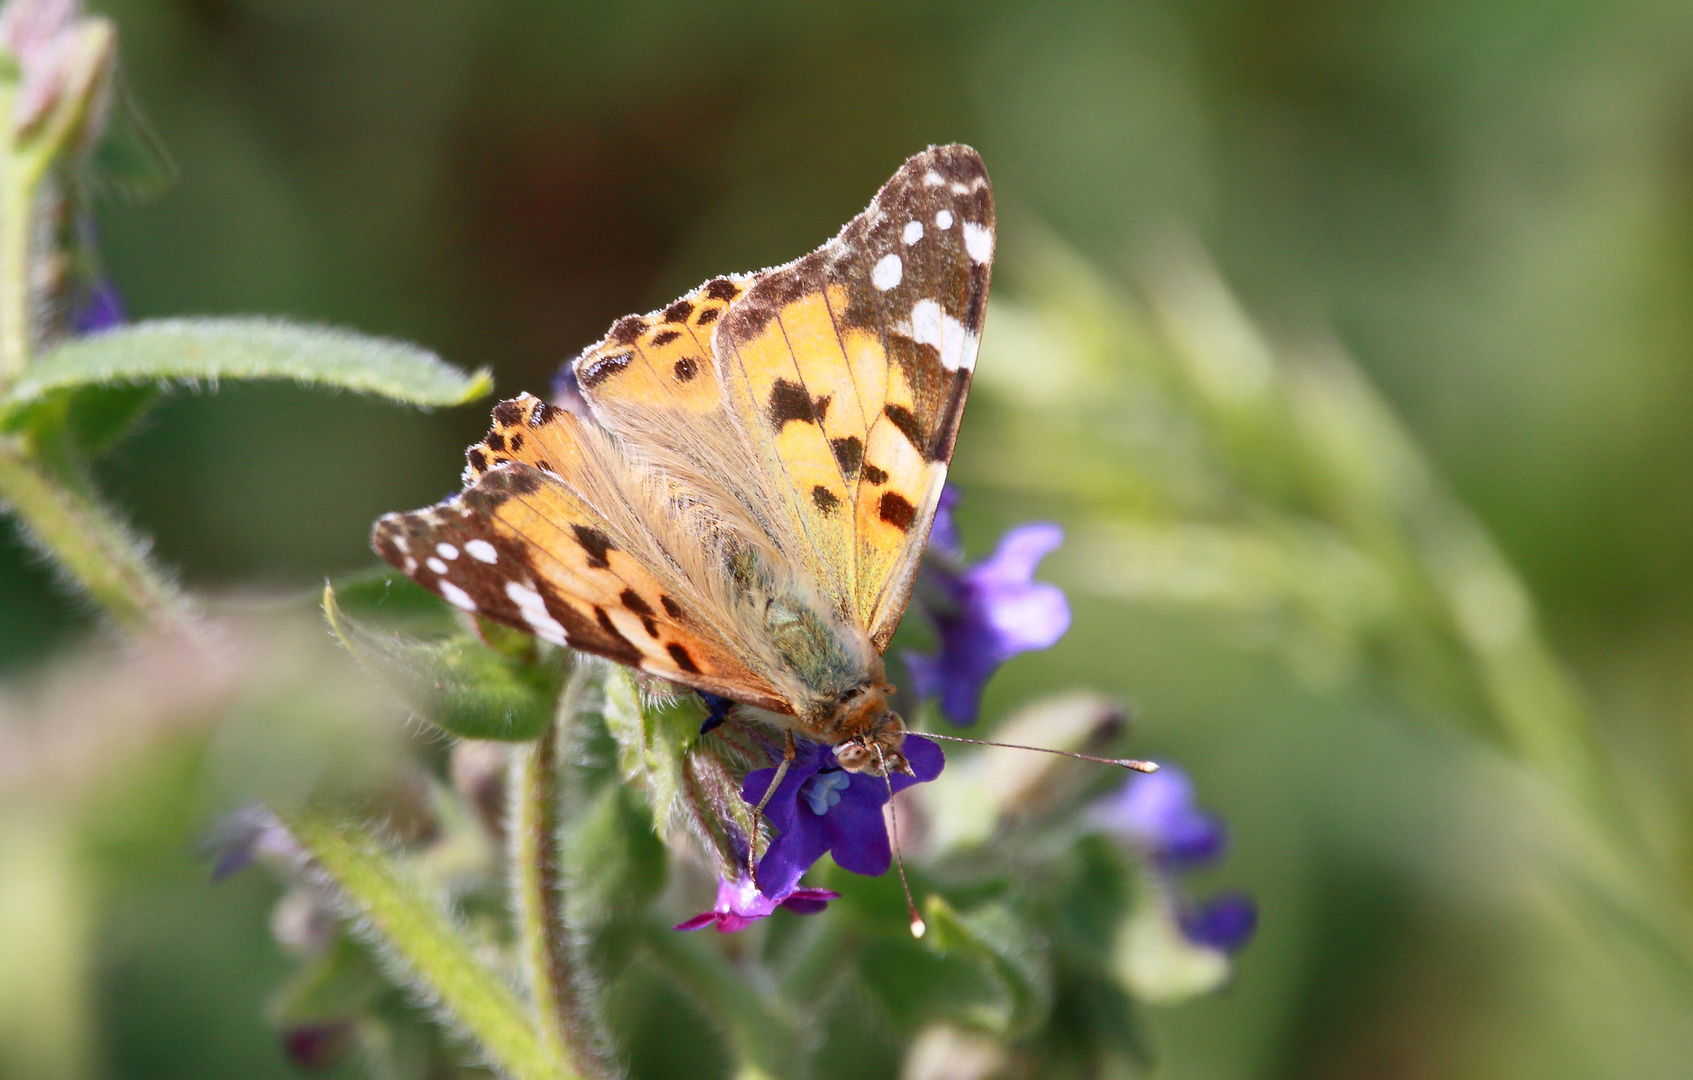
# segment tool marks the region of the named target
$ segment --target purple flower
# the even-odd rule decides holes
[[[1198,808],[1191,778],[1178,767],[1165,765],[1157,773],[1132,775],[1117,792],[1094,810],[1094,821],[1109,831],[1125,837],[1163,867],[1174,870],[1204,865],[1219,857],[1227,845],[1227,833],[1221,819]]]
[[[1257,926],[1257,907],[1251,897],[1241,893],[1224,893],[1201,904],[1189,907],[1180,914],[1178,921],[1184,935],[1193,944],[1209,947],[1230,954],[1238,953],[1250,940]]]
[[[582,393],[574,369],[574,359],[564,362],[555,374],[553,380],[553,394],[551,404],[571,412],[585,420],[595,421],[590,406]]]
[[[1096,825],[1128,842],[1147,858],[1164,891],[1173,898],[1177,923],[1184,937],[1192,944],[1232,954],[1245,946],[1255,931],[1258,913],[1253,899],[1241,893],[1225,893],[1197,905],[1183,898],[1179,877],[1182,872],[1215,863],[1227,847],[1227,832],[1222,820],[1198,807],[1191,778],[1180,768],[1166,763],[1157,773],[1132,775],[1119,790],[1096,806],[1091,817]]]
[[[778,906],[803,914],[810,914],[823,910],[828,901],[838,898],[839,894],[826,889],[808,888],[791,888],[777,899],[764,895],[752,882],[743,878],[734,882],[720,878],[716,903],[713,908],[676,925],[674,930],[691,931],[714,925],[720,933],[740,932],[752,923],[773,913]]]
[[[1033,523],[1007,531],[993,556],[974,566],[963,566],[957,531],[950,511],[958,499],[955,489],[944,489],[931,533],[925,576],[932,600],[924,606],[939,639],[940,651],[932,657],[907,650],[902,656],[918,696],[939,698],[941,713],[954,724],[967,725],[976,720],[985,684],[999,666],[1019,653],[1051,647],[1068,630],[1072,617],[1065,597],[1057,587],[1032,580],[1037,564],[1063,542],[1063,531],[1054,523]]]
[[[888,801],[890,784],[893,792],[937,778],[944,766],[944,756],[937,744],[916,734],[907,734],[902,748],[915,776],[896,774],[887,780],[877,775],[846,772],[837,762],[831,748],[800,740],[796,758],[766,806],[765,816],[780,834],[758,862],[758,883],[767,897],[789,896],[802,875],[827,852],[839,866],[851,872],[873,876],[887,872],[892,858],[881,809]],[[751,772],[743,783],[743,800],[755,806],[764,795],[777,770],[768,768]]]
[[[245,868],[261,858],[273,859],[285,865],[297,861],[303,851],[280,820],[261,806],[249,806],[235,811],[216,824],[200,846],[201,854],[213,862],[212,877],[214,881],[221,880]]]
[[[96,284],[83,304],[76,312],[72,320],[72,332],[79,336],[97,333],[122,325],[127,321],[127,313],[121,296],[109,280],[101,278]]]

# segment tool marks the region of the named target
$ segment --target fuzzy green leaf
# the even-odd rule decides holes
[[[152,321],[68,341],[34,363],[0,402],[0,429],[19,430],[52,415],[51,403],[60,396],[114,387],[156,386],[179,382],[212,385],[224,380],[287,380],[306,385],[368,393],[418,407],[452,406],[484,396],[493,386],[487,370],[468,375],[419,346],[344,331],[265,318],[195,318]]]
[[[551,721],[563,678],[562,666],[549,656],[532,657],[526,661],[505,656],[463,633],[438,641],[425,641],[367,627],[346,615],[338,606],[333,588],[325,585],[323,610],[335,634],[366,669],[396,692],[418,716],[453,734],[463,738],[520,741],[536,738]]]
[[[484,1055],[504,1075],[525,1080],[572,1078],[578,1075],[541,1040],[523,1005],[508,985],[475,957],[472,945],[445,913],[422,892],[390,855],[368,832],[311,810],[281,814],[285,824],[319,869],[342,891],[362,927],[387,956],[406,970],[421,995],[447,1013],[457,1026],[476,1041]]]
[[[613,668],[605,678],[605,725],[619,744],[619,765],[626,779],[644,783],[655,826],[662,832],[669,823],[684,786],[684,762],[688,751],[698,739],[699,728],[704,718],[697,696],[688,694],[672,702],[645,700],[632,675],[624,668]]]
[[[960,1018],[1001,1035],[1017,1037],[1042,1023],[1053,999],[1050,970],[1040,937],[1003,905],[990,904],[964,915],[957,912],[937,893],[927,897],[923,912],[930,930],[923,943],[938,955],[973,960],[991,972],[1004,995],[1003,1002],[979,1003]]]

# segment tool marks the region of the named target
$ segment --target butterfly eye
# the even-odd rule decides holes
[[[864,687],[858,686],[849,689],[841,693],[838,700],[843,703],[849,702],[864,692]]]

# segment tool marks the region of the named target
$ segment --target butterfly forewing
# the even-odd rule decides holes
[[[715,341],[726,397],[760,463],[782,492],[781,506],[807,546],[807,558],[830,598],[884,649],[905,606],[946,473],[979,345],[994,247],[994,211],[987,177],[978,155],[966,146],[939,147],[910,159],[836,239],[801,260],[758,276],[722,319]]]

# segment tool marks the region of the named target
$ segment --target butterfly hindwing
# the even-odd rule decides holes
[[[948,145],[911,158],[839,236],[809,256],[758,276],[721,319],[715,342],[726,398],[762,468],[776,479],[782,503],[829,598],[884,649],[903,611],[945,477],[980,341],[994,245],[994,210],[986,172],[973,149]]]
[[[508,460],[479,472],[462,493],[432,508],[382,517],[376,524],[372,544],[380,555],[416,581],[458,607],[523,630],[552,643],[594,653],[692,687],[777,711],[785,704],[765,680],[747,668],[711,632],[593,508],[582,501],[557,475],[520,460]],[[548,418],[561,427],[534,442],[556,454],[565,437],[561,410],[553,410]]]

